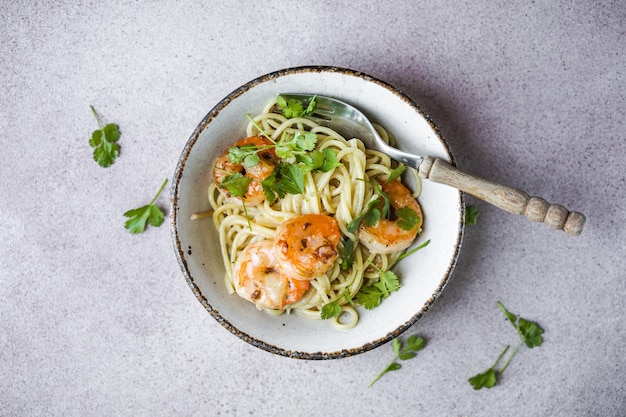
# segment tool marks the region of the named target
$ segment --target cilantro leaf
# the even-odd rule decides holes
[[[279,183],[286,193],[293,194],[302,194],[304,191],[305,182],[304,179],[304,171],[299,165],[295,164],[281,164],[279,167],[279,172],[281,176]]]
[[[305,109],[303,100],[293,99],[286,99],[282,96],[279,95],[277,98],[277,105],[281,108],[283,115],[287,118],[295,118],[304,116],[312,114],[315,108],[316,104],[315,96],[314,95],[310,101]]]
[[[498,301],[497,305],[503,312],[509,321],[518,332],[523,342],[530,348],[540,346],[543,342],[542,334],[544,333],[543,329],[536,323],[517,316],[508,311],[500,301]]]
[[[229,192],[232,196],[239,197],[243,198],[248,190],[249,186],[253,179],[245,176],[238,172],[227,176],[223,180],[220,185]]]
[[[121,135],[118,125],[110,123],[103,127],[94,107],[90,104],[90,108],[97,122],[99,129],[93,131],[92,136],[89,141],[89,145],[93,148],[93,159],[102,167],[107,167],[111,166],[119,155],[120,149],[119,145],[116,143],[119,139]]]
[[[497,377],[496,372],[493,368],[489,368],[488,370],[483,373],[480,373],[468,379],[468,381],[476,391],[484,387],[487,388],[491,388],[495,385],[497,381]]]
[[[346,228],[350,233],[355,233],[358,228],[361,222],[368,214],[371,211],[378,205],[378,200],[373,200],[368,203],[367,208],[347,225]]]
[[[408,207],[402,207],[396,210],[396,214],[398,218],[397,223],[400,228],[407,231],[412,229],[416,227],[421,221],[420,216],[417,215],[416,211]]]
[[[383,296],[381,291],[376,287],[372,285],[362,287],[357,294],[357,301],[362,305],[368,310],[371,310],[379,306],[382,301]]]
[[[301,194],[304,192],[305,182],[305,174],[303,168],[296,164],[288,164],[280,163],[268,177],[261,181],[262,187],[267,199],[271,203],[275,202],[277,198],[282,198],[287,194]]]
[[[397,291],[401,286],[397,275],[391,271],[383,271],[374,264],[370,262],[370,265],[379,271],[379,281],[362,287],[357,294],[357,301],[367,309],[370,310],[379,306],[383,299],[388,297],[393,292]]]
[[[327,319],[335,317],[335,318],[339,317],[342,311],[341,307],[340,302],[342,298],[347,302],[345,303],[353,304],[352,300],[350,296],[350,292],[347,287],[342,294],[335,300],[324,305],[322,308],[320,315],[322,319]]]
[[[483,388],[492,388],[496,383],[498,378],[504,371],[523,343],[530,348],[540,346],[543,342],[542,334],[544,332],[537,323],[519,317],[508,311],[500,301],[496,303],[505,315],[507,319],[517,331],[520,337],[519,342],[504,364],[499,370],[495,368],[508,350],[510,346],[508,344],[500,355],[492,367],[484,372],[471,377],[468,381],[476,390]]]
[[[393,292],[398,290],[401,286],[398,278],[396,274],[391,271],[381,271],[379,277],[380,277],[378,282],[373,285],[380,290],[384,298],[386,298]]]
[[[138,208],[129,210],[124,213],[124,216],[129,218],[125,223],[125,228],[129,230],[129,232],[133,234],[142,233],[145,229],[147,223],[155,227],[160,226],[163,222],[164,218],[164,214],[159,207],[154,204],[157,199],[163,190],[168,181],[166,178],[157,193],[149,204]]]
[[[519,327],[522,332],[523,339],[527,347],[532,348],[539,346],[543,343],[542,335],[544,332],[537,323],[531,322],[526,320],[522,318],[519,318]]]
[[[371,210],[366,211],[364,219],[364,222],[367,227],[371,227],[377,224],[381,217],[380,209],[376,208],[372,208]]]
[[[491,367],[484,372],[469,378],[468,381],[476,391],[482,388],[492,388],[496,384],[498,376],[502,373],[508,364],[508,360],[503,368],[498,371],[495,369],[498,364],[502,358],[506,353],[510,347],[508,344]],[[511,357],[516,353],[514,351]]]
[[[393,339],[392,344],[392,350],[395,355],[394,359],[371,381],[368,387],[370,387],[382,377],[386,372],[395,371],[401,369],[401,364],[397,363],[398,360],[404,361],[416,357],[418,351],[422,350],[425,345],[425,341],[423,338],[416,335],[412,335],[406,340],[406,345],[398,338]]]
[[[306,132],[297,132],[294,136],[293,140],[298,150],[307,151],[311,151],[314,149],[317,142],[317,135],[313,132],[308,131]]]
[[[323,163],[319,170],[323,172],[328,172],[337,167],[342,166],[341,162],[338,161],[336,153],[330,148],[325,148],[323,151]]]
[[[340,316],[342,310],[340,305],[339,304],[339,299],[336,300],[328,303],[323,306],[320,315],[322,319],[328,319],[334,317],[339,317],[339,314]]]
[[[471,226],[477,224],[477,221],[479,216],[479,212],[477,207],[473,205],[470,205],[466,207],[465,218],[465,224],[469,226]]]
[[[228,149],[228,157],[231,162],[237,164],[242,164],[246,167],[251,167],[257,165],[260,161],[258,154],[259,151],[263,150],[252,144],[240,146],[234,146]]]
[[[313,150],[317,142],[317,135],[312,132],[296,132],[291,138],[285,130],[275,146],[276,155],[281,159],[290,160],[294,159],[297,155],[304,155]]]

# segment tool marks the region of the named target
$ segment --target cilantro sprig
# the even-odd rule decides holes
[[[164,214],[159,207],[154,204],[163,190],[169,179],[165,179],[156,195],[154,197],[149,204],[138,208],[129,210],[124,213],[124,216],[129,218],[125,223],[125,227],[132,234],[142,233],[145,229],[147,223],[155,227],[160,226],[163,222],[164,218]]]
[[[316,106],[316,96],[313,96],[306,107],[304,107],[304,101],[296,99],[287,99],[280,95],[277,98],[277,105],[281,108],[283,115],[287,118],[294,118],[301,117],[313,114]]]
[[[93,153],[93,158],[100,166],[105,168],[111,166],[119,155],[120,151],[120,147],[117,143],[121,135],[117,124],[110,123],[104,126],[103,125],[94,107],[90,105],[91,111],[98,125],[98,129],[94,130],[89,141],[90,146],[94,148]]]
[[[384,271],[370,261],[370,265],[376,269],[379,273],[379,280],[371,285],[362,286],[357,295],[357,301],[367,309],[370,310],[379,306],[384,298],[388,298],[391,293],[397,291],[401,286],[398,278],[396,274],[390,270]]]
[[[496,385],[499,377],[505,370],[521,346],[524,344],[529,348],[533,348],[539,346],[543,343],[543,339],[542,335],[544,331],[536,322],[530,321],[515,315],[507,310],[499,300],[497,304],[513,327],[517,330],[520,340],[502,367],[496,369],[499,363],[511,346],[507,345],[492,366],[485,371],[467,379],[471,386],[476,390],[484,388],[491,388]]]
[[[417,356],[417,352],[423,349],[425,345],[425,341],[423,338],[416,335],[412,335],[407,338],[405,345],[399,337],[392,340],[392,349],[395,355],[393,360],[371,381],[368,387],[370,387],[380,379],[384,374],[401,369],[402,365],[397,361],[405,361],[413,358]]]
[[[325,304],[322,308],[320,315],[321,319],[326,319],[335,318],[339,317],[342,311],[340,303],[342,299],[347,303],[352,305],[354,304],[352,299],[348,288],[346,288],[342,294],[338,298],[331,302]]]
[[[325,172],[329,171],[340,165],[334,150],[326,147],[323,151],[315,150],[318,139],[316,134],[312,132],[297,132],[293,135],[283,132],[280,139],[264,146],[248,145],[231,147],[228,151],[228,157],[231,162],[237,164],[242,164],[246,169],[257,165],[260,161],[259,153],[273,149],[280,162],[268,177],[261,181],[263,192],[270,203],[274,203],[277,199],[282,198],[287,194],[302,194],[304,190],[306,173],[315,170]],[[225,188],[233,195],[243,197],[251,180],[240,173],[228,175],[220,185]],[[236,193],[229,186],[235,188]]]
[[[369,181],[373,188],[378,198],[370,201],[364,211],[362,212],[345,227],[350,232],[354,234],[363,220],[366,227],[371,227],[377,224],[380,219],[390,219],[391,215],[391,200],[388,194],[385,192],[377,181]],[[402,229],[408,231],[415,227],[420,223],[421,219],[414,210],[407,206],[395,209],[395,214],[397,218],[397,224]],[[400,176],[401,172],[396,175]]]

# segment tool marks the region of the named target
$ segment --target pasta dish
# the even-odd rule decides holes
[[[318,124],[314,117],[315,97],[304,103],[279,97],[272,98],[261,114],[250,116],[244,138],[231,145],[212,165],[214,180],[208,191],[213,221],[218,231],[221,253],[225,270],[225,285],[230,293],[235,293],[271,314],[293,313],[316,319],[331,319],[335,326],[344,329],[354,327],[358,321],[357,307],[374,308],[400,287],[400,281],[390,269],[403,257],[429,243],[406,252],[422,231],[422,213],[417,198],[420,189],[411,191],[401,182],[405,168],[381,152],[366,149],[359,138],[344,138],[338,132]],[[385,141],[393,140],[382,127],[375,126]],[[405,175],[414,175],[419,185],[419,178],[410,168]]]

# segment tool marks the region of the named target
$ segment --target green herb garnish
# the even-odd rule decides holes
[[[345,228],[352,233],[356,232],[361,222],[364,221],[365,225],[369,227],[376,225],[380,219],[390,219],[391,213],[391,201],[389,195],[383,191],[380,185],[375,181],[369,181],[379,198],[369,202],[365,210],[350,222]],[[410,230],[418,225],[421,221],[421,219],[414,210],[408,207],[401,207],[395,211],[399,227],[404,230]]]
[[[305,182],[305,172],[298,164],[288,164],[280,163],[268,177],[261,181],[263,191],[270,204],[273,204],[278,198],[282,198],[287,194],[301,194],[304,192]]]
[[[477,221],[479,216],[479,212],[477,207],[473,205],[470,205],[466,207],[465,216],[465,224],[469,226],[471,226],[477,224]]]
[[[346,303],[353,304],[349,289],[347,287],[342,294],[335,300],[324,305],[322,308],[320,315],[322,319],[327,319],[339,317],[342,311],[340,303],[341,299],[344,299]]]
[[[370,265],[376,269],[379,273],[379,281],[361,288],[357,294],[357,301],[367,309],[370,310],[379,306],[383,299],[387,298],[393,292],[397,291],[401,286],[397,275],[391,271],[383,271],[377,266],[370,261]]]
[[[164,214],[159,207],[154,204],[164,188],[168,181],[166,178],[159,190],[150,203],[139,208],[129,210],[123,214],[124,216],[129,218],[125,223],[125,228],[129,230],[129,232],[133,234],[142,233],[145,229],[147,223],[149,222],[151,226],[158,227],[163,223],[164,218]]]
[[[410,250],[404,253],[399,256],[396,262],[398,262],[403,259],[411,255],[427,246],[430,242],[430,239],[413,249]]]
[[[508,344],[492,366],[484,372],[476,375],[468,379],[468,381],[476,391],[482,388],[492,388],[497,382],[499,377],[505,370],[512,359],[520,348],[522,344],[526,344],[527,347],[532,348],[539,346],[543,343],[543,339],[542,335],[544,332],[538,324],[534,322],[526,320],[511,313],[506,309],[500,301],[496,303],[517,331],[520,338],[519,342],[507,360],[501,368],[496,369],[498,364],[510,347]]]
[[[94,148],[93,153],[94,160],[102,167],[107,167],[111,166],[119,155],[120,148],[117,142],[121,136],[118,125],[111,123],[103,126],[93,106],[90,104],[90,108],[95,118],[99,128],[92,133],[92,137],[89,141],[90,146]]]
[[[407,169],[406,165],[402,164],[399,165],[399,166],[392,170],[391,170],[388,178],[385,182],[389,183],[399,178],[402,174]]]
[[[287,99],[284,97],[279,95],[277,98],[277,104],[281,109],[284,116],[288,118],[294,118],[306,116],[312,114],[315,108],[316,104],[316,96],[313,96],[306,107],[304,107],[304,101],[296,99]]]
[[[398,337],[392,340],[392,349],[395,355],[394,359],[371,381],[368,387],[370,387],[382,377],[387,372],[399,370],[401,367],[399,360],[403,361],[411,359],[416,356],[418,351],[422,350],[425,345],[425,341],[423,338],[416,335],[412,335],[407,338],[405,345]]]

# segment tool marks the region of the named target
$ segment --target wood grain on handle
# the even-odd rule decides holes
[[[561,229],[571,235],[579,235],[582,231],[585,221],[585,216],[581,213],[574,211],[570,211],[558,204],[551,204],[539,197],[531,197],[525,192],[515,188],[498,184],[484,179],[478,178],[462,172],[443,160],[431,157],[425,157],[419,169],[420,176],[436,182],[451,186],[472,195],[513,214],[520,214],[535,222],[542,222],[554,229]]]

